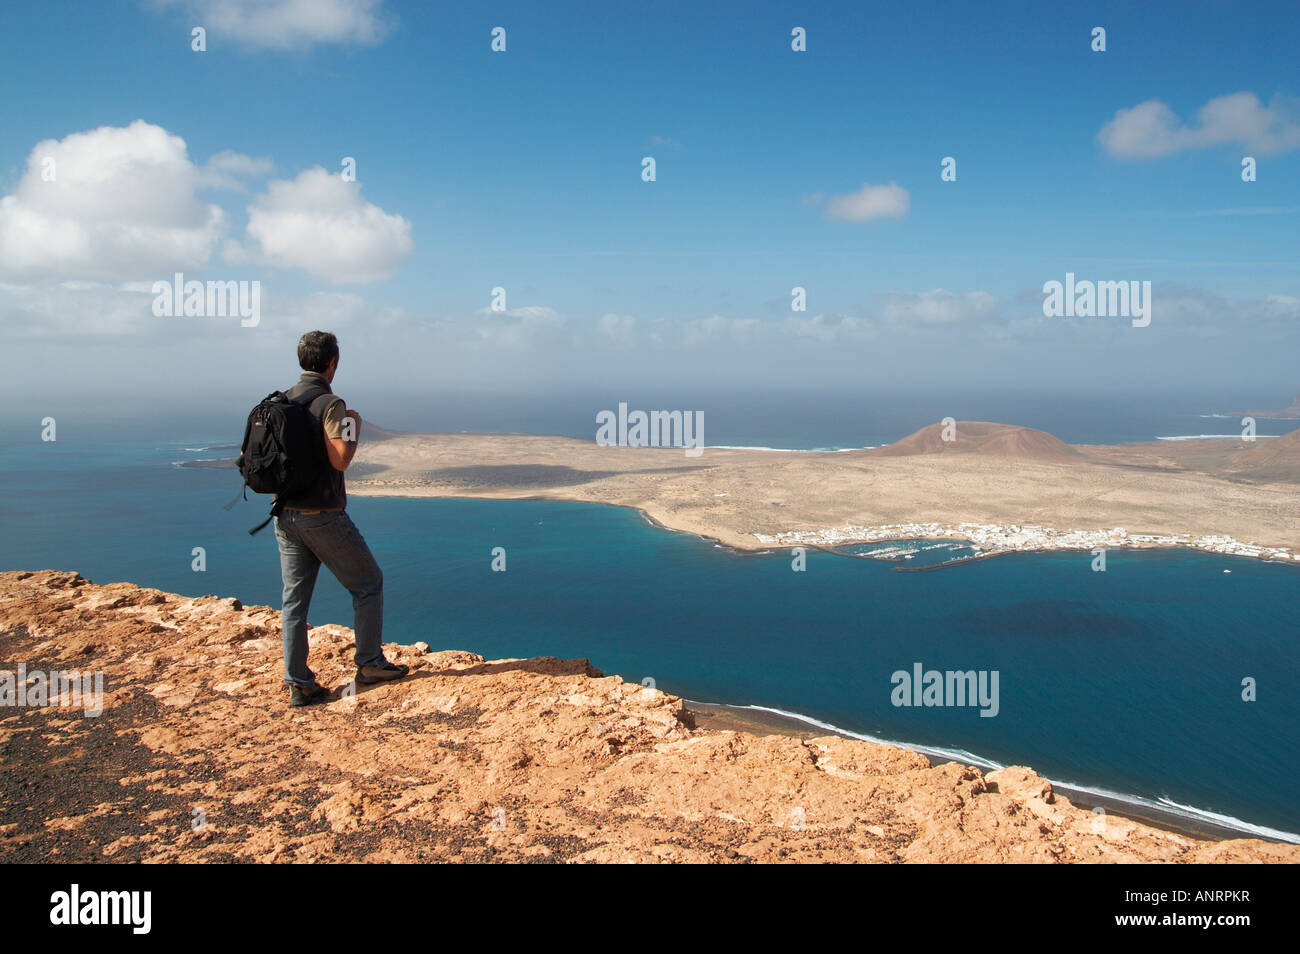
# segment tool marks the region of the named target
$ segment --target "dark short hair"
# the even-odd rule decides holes
[[[336,336],[332,333],[320,331],[311,331],[301,337],[298,344],[298,358],[300,366],[303,370],[324,373],[330,362],[339,356],[339,348]]]

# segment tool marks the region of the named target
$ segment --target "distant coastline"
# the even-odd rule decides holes
[[[1300,395],[1297,395],[1290,406],[1286,408],[1277,409],[1248,410],[1228,412],[1221,416],[1238,418],[1245,417],[1252,417],[1277,420],[1300,419]]]
[[[1118,537],[1114,531],[1054,531],[1041,527],[985,527],[981,529],[1008,532],[1031,530],[1049,532],[1077,542],[1010,545],[978,549],[973,537],[963,535],[961,528],[933,527],[915,532],[901,532],[899,527],[850,528],[853,532],[835,538],[836,531],[796,531],[770,536],[756,533],[758,545],[738,546],[707,534],[668,525],[638,506],[606,501],[587,501],[574,498],[557,498],[568,502],[593,503],[635,510],[651,527],[674,533],[687,533],[715,546],[747,554],[768,553],[802,546],[845,558],[897,563],[901,561],[877,558],[870,555],[845,553],[839,548],[849,545],[867,543],[907,543],[960,539],[971,543],[977,552],[938,563],[911,566],[896,565],[892,568],[901,572],[919,572],[943,569],[1005,556],[1087,551],[1097,548],[1139,550],[1186,550],[1190,552],[1209,553],[1269,563],[1300,564],[1300,554],[1286,548],[1260,547],[1239,542],[1227,537],[1203,541],[1122,532]],[[365,493],[358,496],[429,497],[433,499],[485,499],[479,496],[464,495],[386,494]],[[500,499],[538,501],[557,500],[550,496],[514,496]]]
[[[565,500],[632,507],[663,528],[690,533],[740,551],[796,546],[833,547],[856,543],[952,538],[969,541],[978,552],[967,560],[1014,552],[1168,547],[1291,563],[1300,562],[1300,516],[1293,504],[1300,487],[1300,429],[1265,441],[1197,439],[1118,445],[1069,445],[1039,430],[984,422],[955,422],[953,436],[936,424],[883,447],[818,451],[708,447],[702,455],[686,458],[680,448],[612,447],[561,436],[474,434],[405,434],[362,446],[347,485],[352,496]]]
[[[1293,564],[1300,563],[1300,519],[1291,503],[1300,487],[1300,430],[1258,441],[1224,439],[1232,435],[1182,435],[1129,445],[1068,445],[1046,433],[1012,425],[956,421],[953,441],[935,424],[887,446],[855,448],[708,447],[701,457],[684,457],[678,448],[606,447],[574,438],[519,434],[402,434],[375,428],[378,441],[365,442],[349,474],[348,493],[358,496],[568,500],[632,507],[661,528],[690,533],[740,551],[808,546],[831,550],[853,544],[945,539],[967,540],[975,552],[943,563],[897,567],[909,571],[956,565],[1008,553],[1174,548]],[[179,468],[233,468],[233,458],[177,461]]]
[[[775,547],[812,546],[829,549],[850,544],[959,539],[970,541],[976,551],[973,555],[935,565],[919,566],[914,569],[932,569],[1010,553],[1178,548],[1258,559],[1270,562],[1300,563],[1300,555],[1285,547],[1269,547],[1237,541],[1228,536],[1212,535],[1195,538],[1156,534],[1131,534],[1122,528],[1107,530],[1060,530],[1034,525],[999,526],[978,524],[947,526],[932,524],[913,524],[901,526],[861,527],[852,526],[817,531],[789,531],[772,535],[754,534],[762,545]]]

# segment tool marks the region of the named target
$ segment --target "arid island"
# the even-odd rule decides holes
[[[666,528],[698,534],[738,549],[758,550],[776,546],[834,546],[856,542],[933,538],[968,539],[982,555],[1025,550],[1177,546],[1280,561],[1300,562],[1300,429],[1279,437],[1072,446],[1045,432],[990,422],[955,422],[955,427],[935,424],[885,447],[839,452],[785,452],[707,447],[690,457],[683,448],[608,446],[567,437],[514,434],[403,434],[366,426],[347,490],[356,495],[574,500],[635,507]]]

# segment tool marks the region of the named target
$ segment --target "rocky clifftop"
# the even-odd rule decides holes
[[[71,572],[0,572],[0,671],[104,672],[103,714],[49,704],[0,707],[0,861],[564,861],[1174,862],[1300,861],[1300,848],[1252,840],[1202,841],[1074,807],[1029,769],[1016,767],[989,774],[958,764],[931,765],[925,757],[901,749],[829,736],[807,739],[695,728],[692,714],[674,696],[604,676],[585,661],[544,658],[488,661],[472,653],[386,645],[388,656],[413,667],[405,681],[340,693],[328,704],[289,710],[281,673],[278,611],[214,597],[188,598],[123,583],[96,586]],[[343,688],[352,676],[350,629],[329,625],[312,629],[312,664],[324,684]]]

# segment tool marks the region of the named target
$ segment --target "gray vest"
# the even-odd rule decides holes
[[[318,374],[304,373],[297,384],[285,392],[290,400],[310,399],[308,409],[313,422],[314,439],[320,459],[320,475],[310,490],[292,497],[286,497],[281,500],[282,505],[298,509],[337,509],[346,507],[346,497],[344,473],[334,468],[329,462],[326,452],[323,420],[325,412],[337,397],[333,395],[328,383]]]

